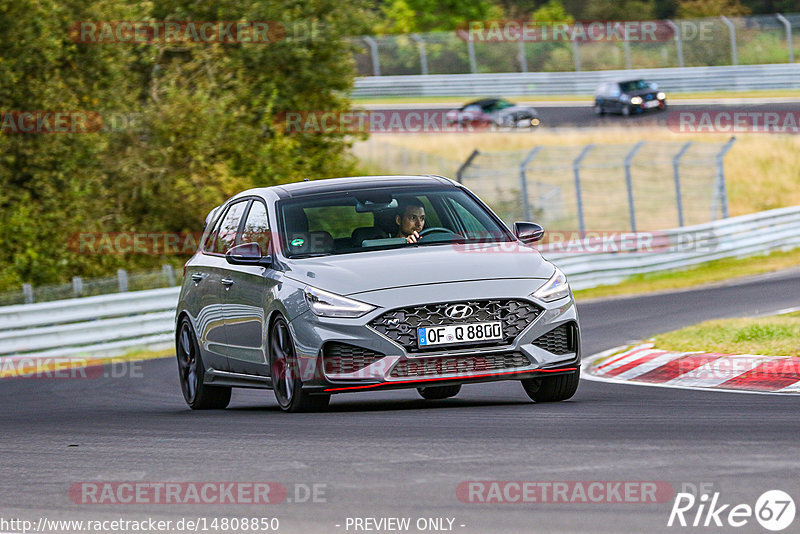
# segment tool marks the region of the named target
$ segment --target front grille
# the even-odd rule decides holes
[[[331,374],[352,373],[364,368],[383,358],[385,355],[369,349],[343,343],[333,342],[326,344],[323,350],[323,359],[324,369],[326,374]]]
[[[417,328],[421,327],[463,324],[490,321],[502,321],[504,339],[500,341],[478,342],[458,346],[459,348],[484,345],[509,344],[529,325],[538,317],[542,310],[537,306],[527,301],[494,299],[441,303],[424,305],[397,309],[386,312],[369,323],[371,327],[401,345],[409,352],[416,352],[422,350],[441,350],[443,346],[434,346],[421,349],[417,347]],[[445,315],[445,309],[454,304],[462,304],[472,306],[473,312],[469,317],[462,319],[453,319]]]
[[[566,323],[546,333],[533,341],[533,344],[554,354],[560,355],[575,352],[576,346],[577,330],[574,323]]]
[[[500,353],[437,357],[431,358],[409,359],[401,361],[392,369],[390,376],[396,378],[406,378],[439,376],[449,374],[471,374],[531,366],[530,360],[520,352],[511,352],[509,353]]]

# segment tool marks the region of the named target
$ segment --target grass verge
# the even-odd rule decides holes
[[[788,251],[777,251],[769,254],[744,258],[731,258],[712,261],[689,269],[636,275],[618,284],[610,285],[575,291],[575,298],[584,299],[638,294],[687,288],[753,275],[767,273],[800,265],[800,248]]]
[[[761,318],[740,318],[709,321],[675,331],[655,336],[655,346],[659,349],[681,351],[700,351],[737,354],[753,354],[783,356],[800,356],[800,312]]]

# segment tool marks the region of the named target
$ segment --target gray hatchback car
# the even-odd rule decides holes
[[[322,410],[329,404],[331,394],[415,387],[424,399],[443,399],[457,395],[463,383],[519,380],[530,398],[539,402],[568,400],[578,388],[580,367],[580,333],[576,308],[566,276],[529,244],[540,239],[545,231],[537,224],[518,222],[512,231],[483,203],[464,186],[439,176],[389,176],[327,179],[248,190],[233,197],[209,214],[200,247],[187,263],[176,315],[176,345],[180,383],[185,400],[192,409],[226,408],[233,387],[273,389],[279,406],[287,412]]]

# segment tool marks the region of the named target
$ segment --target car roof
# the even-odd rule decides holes
[[[457,187],[454,181],[440,176],[432,175],[391,175],[389,176],[368,176],[333,178],[302,181],[262,188],[252,189],[241,193],[236,196],[242,196],[272,192],[283,198],[293,198],[310,195],[314,195],[342,191],[352,191],[382,187],[417,187],[434,186]]]
[[[485,99],[481,99],[469,102],[461,108],[471,105],[476,105],[483,106],[494,103],[500,101],[508,101],[503,98],[487,98]]]

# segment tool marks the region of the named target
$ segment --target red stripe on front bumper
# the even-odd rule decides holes
[[[578,367],[570,368],[548,369],[537,369],[522,371],[512,371],[501,373],[493,373],[478,375],[471,375],[467,377],[446,377],[399,381],[394,381],[375,384],[337,388],[329,388],[324,390],[324,392],[367,389],[398,384],[410,384],[435,381],[449,381],[465,379],[466,380],[477,378],[481,378],[507,375],[512,374],[534,373],[538,372],[542,373],[546,373],[570,371],[576,371]]]

